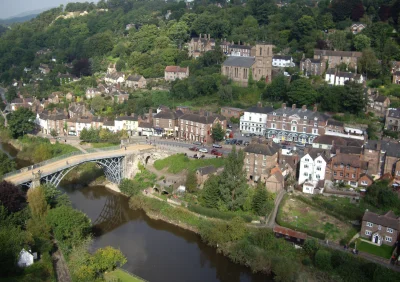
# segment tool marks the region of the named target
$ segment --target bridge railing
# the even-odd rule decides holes
[[[66,154],[47,160],[41,162],[27,167],[22,168],[18,170],[13,171],[3,175],[3,179],[17,174],[22,172],[31,170],[39,168],[46,165],[63,159],[68,158],[72,156],[80,155],[84,154],[84,153],[80,151],[76,151],[74,152],[73,152]]]
[[[120,144],[115,146],[106,147],[100,148],[90,148],[85,150],[89,153],[93,153],[107,151],[117,150],[121,148]]]

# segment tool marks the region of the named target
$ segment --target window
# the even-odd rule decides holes
[[[356,174],[352,174],[352,178],[355,178]]]
[[[316,176],[317,179],[320,179],[320,175],[318,173]]]
[[[310,160],[307,158],[304,160],[307,162]]]
[[[391,228],[387,228],[387,232],[389,233],[393,233],[393,229]]]
[[[316,169],[317,171],[321,171],[321,167],[317,167]]]
[[[249,118],[249,121],[251,121],[251,115]]]
[[[309,167],[306,163],[306,165],[304,165],[304,168],[308,168]]]
[[[369,236],[373,233],[371,231],[367,230],[365,231],[365,235]]]
[[[274,130],[276,128],[276,124],[272,123],[271,126]]]
[[[297,131],[297,130],[296,126],[293,126],[292,129],[292,131]]]
[[[334,172],[334,176],[337,176],[337,172]]]
[[[361,180],[361,185],[365,186],[368,185],[367,181],[363,180],[362,182]]]
[[[348,165],[346,165],[346,169],[350,169],[350,166]]]
[[[307,178],[308,174],[307,171],[306,173],[305,171],[304,176],[306,176]]]
[[[385,241],[390,242],[392,242],[392,237],[386,236],[385,237]]]
[[[303,127],[303,133],[306,133],[307,129],[306,127]]]
[[[320,160],[318,160],[317,163],[320,164],[323,162]]]
[[[262,118],[259,118],[259,122],[263,121],[262,120]]]
[[[373,227],[373,223],[369,222],[368,223],[367,221],[366,226],[371,227]]]
[[[263,160],[267,160],[267,156],[265,155],[263,155]]]
[[[340,172],[340,176],[343,177],[343,172]]]
[[[378,227],[378,230],[381,230],[382,228],[380,224]]]

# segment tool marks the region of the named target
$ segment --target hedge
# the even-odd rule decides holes
[[[290,223],[286,222],[281,219],[282,214],[282,210],[281,207],[283,207],[287,199],[287,198],[286,194],[282,201],[278,210],[278,212],[276,218],[276,223],[281,226],[284,227],[301,232],[305,233],[313,237],[318,238],[322,240],[325,240],[326,235],[323,233],[313,230],[311,230],[295,226]]]
[[[233,218],[238,216],[243,218],[245,222],[250,222],[252,221],[252,217],[248,215],[243,214],[239,214],[232,212],[222,212],[215,209],[208,208],[197,205],[189,205],[188,208],[190,211],[206,216],[214,218],[217,218],[225,220],[230,220]]]

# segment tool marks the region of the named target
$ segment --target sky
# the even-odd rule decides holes
[[[97,2],[97,0],[0,0],[0,19],[9,18],[24,12],[47,8],[57,7],[61,4],[65,5],[69,2]]]

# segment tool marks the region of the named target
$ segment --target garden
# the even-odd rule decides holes
[[[383,244],[380,246],[376,246],[378,245],[371,244],[360,239],[357,239],[356,242],[356,246],[355,246],[357,250],[364,252],[381,257],[388,259],[390,259],[391,258],[394,247]]]

